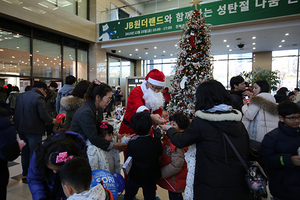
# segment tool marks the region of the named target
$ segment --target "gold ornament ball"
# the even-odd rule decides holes
[[[176,103],[179,105],[180,103],[181,102]]]

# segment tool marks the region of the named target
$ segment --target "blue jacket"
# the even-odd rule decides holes
[[[45,97],[43,95],[38,89],[39,88],[33,88],[29,91],[25,92],[21,94],[17,97],[15,111],[14,120],[17,131],[26,132],[37,134],[44,134],[45,130],[45,125],[51,125],[53,120],[53,119],[48,113],[46,107]]]
[[[72,92],[75,87],[75,86],[69,84],[65,84],[58,92],[56,100],[56,110],[57,114],[64,113],[66,113],[66,111],[62,109],[60,102],[62,97],[65,97],[71,95]]]
[[[54,184],[55,180],[58,175],[59,174],[56,174],[51,171],[51,173],[49,179],[52,182],[49,184],[42,180],[41,173],[39,169],[37,169],[36,164],[36,152],[34,152],[31,159],[29,169],[28,168],[27,180],[32,197],[33,200],[37,200],[45,198],[50,194],[53,189]],[[86,149],[85,146],[86,146],[85,142],[81,135],[80,134],[69,131],[67,131],[66,134],[74,135],[79,138],[82,141],[79,145],[80,150],[85,153]],[[60,182],[59,185],[59,189],[57,192],[56,196],[56,200],[65,199],[66,199],[62,188]],[[56,138],[60,136],[60,134],[59,133],[54,136]]]
[[[281,122],[279,122],[279,127],[266,134],[261,144],[260,157],[266,168],[267,173],[269,177],[269,182],[271,194],[275,197],[282,199],[297,200],[300,198],[300,166],[295,166],[291,160],[291,156],[298,155],[297,150],[300,146],[300,128],[290,128],[286,126]]]
[[[116,90],[114,94],[115,98],[115,102],[120,101],[122,101],[123,94],[122,92],[122,95],[120,95],[118,90]],[[120,90],[120,92],[121,92],[121,91]]]
[[[16,131],[11,121],[11,117],[4,117],[0,116],[0,158],[1,160],[12,161],[18,157],[20,155],[20,151],[16,136]]]

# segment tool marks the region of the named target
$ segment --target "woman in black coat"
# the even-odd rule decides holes
[[[193,173],[194,181],[192,199],[197,200],[249,200],[253,198],[246,184],[245,177],[245,170],[237,157],[223,136],[223,132],[226,133],[244,160],[247,160],[249,145],[249,138],[246,129],[241,121],[242,115],[240,111],[231,108],[231,97],[220,82],[212,80],[202,83],[198,88],[196,94],[197,99],[195,107],[196,111],[195,117],[188,128],[184,132],[180,133],[174,128],[167,125],[161,125],[161,128],[166,131],[168,136],[173,144],[179,148],[183,148],[195,144],[196,146],[196,161],[194,169],[189,169],[189,173]]]

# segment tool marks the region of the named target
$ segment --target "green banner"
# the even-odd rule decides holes
[[[214,26],[235,23],[283,16],[296,14],[300,14],[300,0],[249,0],[241,1],[227,0],[225,1],[218,1],[210,3],[202,4],[199,9],[201,13],[205,18],[207,23],[211,24]],[[194,7],[186,7],[168,11],[135,17],[99,24],[99,41],[104,41],[148,35],[182,30],[187,20],[192,14]]]

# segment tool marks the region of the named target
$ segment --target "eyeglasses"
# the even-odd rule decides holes
[[[164,90],[163,89],[162,87],[158,87],[153,85],[150,83],[149,83],[153,90],[160,91]]]
[[[293,121],[300,120],[300,116],[298,117],[285,117],[285,118],[290,120]]]
[[[105,96],[105,98],[107,102],[111,102],[112,100],[113,99],[108,97],[107,99]],[[103,97],[103,99],[104,99],[104,98]]]

